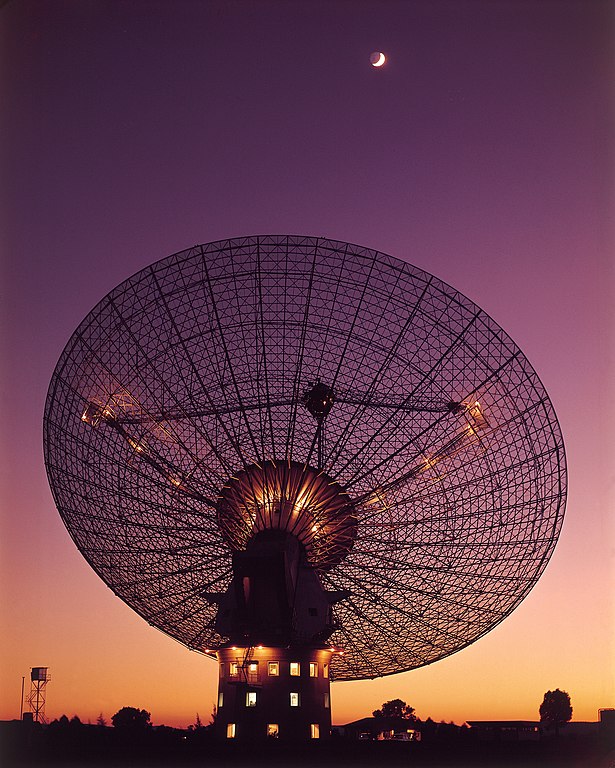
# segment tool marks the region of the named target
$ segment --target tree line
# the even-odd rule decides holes
[[[559,689],[548,691],[544,694],[543,700],[539,707],[540,722],[546,727],[552,727],[557,729],[571,720],[573,711],[569,694]],[[383,703],[380,708],[372,712],[373,718],[394,718],[401,719],[416,723],[420,722],[416,716],[414,708],[401,699],[397,698]]]
[[[540,722],[546,727],[557,729],[571,720],[573,711],[569,694],[559,689],[544,693],[543,700],[539,707]],[[152,726],[151,719],[151,713],[146,710],[128,706],[124,706],[111,717],[112,726],[121,731],[141,732]],[[380,708],[371,712],[375,719],[390,718],[406,720],[412,723],[420,722],[415,713],[415,709],[402,700],[397,698],[383,703]],[[64,725],[82,723],[76,715],[70,722],[64,714],[58,722]],[[197,712],[195,723],[187,729],[191,731],[199,730],[204,727]],[[97,725],[105,727],[107,723],[101,712],[97,720]],[[216,713],[214,708],[210,725],[214,722]]]

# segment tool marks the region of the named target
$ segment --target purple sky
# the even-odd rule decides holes
[[[48,714],[108,715],[127,704],[152,709],[154,722],[186,724],[211,711],[216,667],[148,627],[105,588],[75,549],[54,508],[42,460],[42,415],[47,386],[62,348],[85,314],[114,286],[149,263],[194,244],[227,237],[273,232],[321,235],[362,244],[411,262],[453,285],[493,316],[528,356],[551,396],[566,439],[571,493],[561,541],[542,580],[518,610],[489,636],[443,663],[383,681],[339,685],[333,689],[334,722],[368,714],[386,698],[403,697],[425,718],[535,717],[545,689],[559,687],[570,691],[576,719],[595,719],[598,707],[615,706],[615,540],[614,519],[615,271],[614,178],[615,6],[609,2],[379,1],[214,2],[145,0],[10,1],[0,9],[1,370],[0,455],[2,532],[0,719],[18,716],[21,676],[38,664],[52,667]],[[127,670],[158,653],[158,687]],[[368,62],[373,50],[385,51],[388,64],[376,71]]]

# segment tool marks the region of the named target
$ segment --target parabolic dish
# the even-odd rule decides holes
[[[327,239],[295,236],[262,236],[225,240],[184,250],[143,269],[110,292],[83,320],[63,351],[50,384],[44,419],[45,461],[55,502],[76,546],[108,586],[147,621],[191,648],[207,652],[226,641],[214,631],[216,607],[206,596],[226,590],[232,577],[230,542],[246,539],[219,528],[221,489],[272,475],[279,486],[302,474],[291,467],[306,466],[312,484],[321,470],[334,484],[331,496],[346,517],[334,550],[311,548],[329,558],[319,573],[325,589],[349,594],[333,606],[336,628],[330,642],[346,651],[335,659],[331,671],[337,680],[377,677],[425,665],[449,655],[475,641],[503,620],[531,590],[551,556],[562,524],[566,489],[565,449],[554,409],[533,367],[498,324],[464,295],[419,268],[377,251]],[[306,408],[306,393],[323,384],[333,401],[317,440],[317,417]],[[307,537],[314,513],[308,510],[302,518]]]

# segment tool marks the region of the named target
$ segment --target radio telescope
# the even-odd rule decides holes
[[[189,647],[219,659],[220,677],[217,726],[223,738],[324,738],[330,731],[329,679],[356,680],[402,672],[440,660],[477,640],[509,615],[532,589],[553,552],[563,520],[566,488],[565,449],[554,409],[534,369],[508,335],[472,301],[432,275],[388,255],[343,242],[300,236],[259,236],[220,241],[187,249],[143,269],[110,292],[83,320],[64,349],[51,380],[44,416],[45,462],[55,502],[75,544],[105,583],[146,621]]]

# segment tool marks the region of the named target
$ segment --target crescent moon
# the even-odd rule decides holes
[[[385,55],[381,52],[378,52],[378,60],[374,61],[371,62],[373,67],[380,67],[385,63],[386,59]]]

